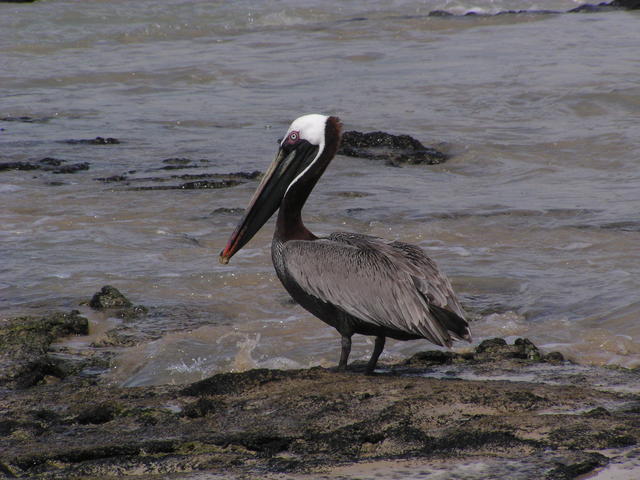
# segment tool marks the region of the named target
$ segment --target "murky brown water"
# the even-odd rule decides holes
[[[151,316],[136,327],[153,333],[155,340],[123,352],[113,377],[129,385],[192,381],[215,372],[255,367],[294,367],[336,364],[340,343],[336,332],[289,302],[272,269],[269,252],[271,223],[227,266],[218,265],[217,256],[239,216],[215,209],[245,207],[257,182],[220,190],[132,190],[136,179],[175,174],[264,170],[274,154],[276,142],[294,117],[313,111],[340,115],[347,129],[411,134],[427,144],[438,144],[454,155],[446,165],[397,167],[339,156],[318,185],[305,211],[307,225],[317,234],[349,230],[417,243],[433,256],[452,279],[467,308],[476,318],[472,326],[476,342],[490,336],[526,336],[544,348],[559,350],[580,363],[640,366],[640,98],[639,13],[618,12],[587,14],[430,18],[423,15],[434,9],[499,11],[508,8],[573,8],[572,1],[510,2],[472,1],[341,2],[265,2],[103,1],[47,1],[29,5],[0,4],[0,118],[30,116],[31,121],[0,121],[0,161],[25,161],[51,157],[90,164],[90,169],[69,176],[40,171],[0,172],[0,307],[4,316],[73,307],[105,284],[115,285],[134,301],[152,307]],[[390,342],[382,359],[402,357],[431,346],[418,342]],[[189,170],[166,171],[162,161],[173,156],[206,161]],[[61,140],[118,137],[119,145],[69,145]],[[353,359],[368,357],[372,344],[362,337],[355,343]],[[102,183],[94,179],[126,173],[132,184]],[[114,322],[86,310],[96,328]]]

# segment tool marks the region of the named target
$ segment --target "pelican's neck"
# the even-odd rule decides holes
[[[284,198],[280,206],[276,224],[275,237],[284,242],[285,241],[297,239],[304,240],[312,240],[316,238],[305,226],[302,220],[301,213],[302,208],[312,189],[317,179],[309,186],[307,191],[303,191],[301,188],[291,189]],[[300,190],[300,195],[294,194]]]
[[[307,229],[303,223],[301,215],[302,209],[315,185],[336,153],[340,140],[340,131],[341,125],[337,117],[328,117],[325,129],[325,143],[318,156],[306,171],[291,184],[282,201],[279,210],[274,237],[282,241],[298,239],[303,240],[313,240],[317,237]]]

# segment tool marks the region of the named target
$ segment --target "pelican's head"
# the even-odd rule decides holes
[[[244,215],[220,255],[220,262],[224,264],[254,236],[279,207],[285,195],[291,186],[297,182],[322,157],[328,162],[333,156],[339,140],[340,125],[338,118],[317,114],[310,114],[299,117],[292,122],[280,143],[275,159],[268,169],[249,203]],[[334,139],[330,153],[326,147],[327,138]],[[324,169],[320,168],[318,177]]]

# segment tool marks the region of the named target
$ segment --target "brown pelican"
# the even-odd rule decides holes
[[[238,225],[220,255],[220,261],[224,264],[253,237],[279,207],[279,212],[272,244],[272,260],[279,279],[292,297],[304,308],[326,323],[338,330],[342,338],[342,347],[338,370],[345,370],[351,348],[351,338],[354,333],[376,336],[374,349],[366,369],[367,373],[373,372],[384,346],[386,337],[403,340],[424,338],[437,345],[450,347],[453,340],[472,340],[464,312],[447,278],[419,247],[398,241],[390,242],[376,237],[353,233],[336,232],[326,237],[317,237],[306,228],[302,221],[301,210],[313,188],[336,153],[340,141],[341,123],[337,117],[312,114],[300,117],[293,122],[281,142],[275,159],[262,179]]]

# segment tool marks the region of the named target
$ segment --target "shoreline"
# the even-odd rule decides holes
[[[3,378],[0,426],[0,478],[155,478],[173,474],[189,478],[214,478],[219,474],[235,478],[346,478],[373,470],[392,473],[406,465],[420,465],[419,472],[436,473],[441,470],[486,469],[483,478],[494,478],[504,468],[516,472],[534,472],[535,478],[574,479],[608,466],[637,461],[640,438],[640,371],[580,366],[565,361],[556,353],[543,354],[525,338],[508,345],[503,339],[484,340],[473,352],[462,354],[438,351],[421,352],[400,363],[385,366],[373,376],[364,375],[364,365],[356,361],[345,374],[318,367],[298,370],[255,369],[240,373],[220,373],[193,384],[134,387],[108,386],[100,376],[87,374],[89,365],[105,364],[105,358],[88,356],[73,368],[74,360],[55,361],[48,348],[57,336],[78,332],[67,329],[66,324],[80,325],[79,334],[86,334],[79,315],[72,313],[32,324],[12,332],[2,323],[3,365],[13,344],[14,364],[30,367],[12,380]],[[33,370],[34,365],[49,365],[49,371]],[[40,337],[35,349],[25,345]]]

